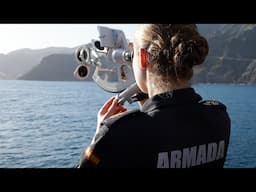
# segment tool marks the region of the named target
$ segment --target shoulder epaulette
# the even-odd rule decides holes
[[[207,107],[213,108],[217,108],[221,109],[226,110],[226,106],[222,103],[218,101],[214,100],[203,100],[205,101],[201,101],[200,104]]]

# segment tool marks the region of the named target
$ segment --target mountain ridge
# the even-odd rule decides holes
[[[256,83],[256,53],[255,55],[256,46],[254,42],[256,42],[256,24],[199,24],[198,27],[200,33],[207,38],[210,50],[205,62],[201,66],[195,67],[194,72],[193,82],[198,83]],[[21,67],[19,74],[15,73],[15,74],[10,73],[10,70],[1,70],[1,67],[3,55],[0,54],[0,78],[4,79],[8,78],[28,80],[69,80],[74,81],[73,72],[77,65],[74,54],[75,48],[64,48],[50,47],[45,50],[31,52],[31,50],[27,49],[19,50],[20,55],[24,56],[27,51],[31,56],[34,63],[25,59],[21,60],[24,64],[14,65],[17,67]],[[30,62],[29,67],[23,67],[26,63],[23,62]],[[53,75],[49,76],[49,74],[56,73],[55,78]],[[17,54],[17,51],[11,54]]]

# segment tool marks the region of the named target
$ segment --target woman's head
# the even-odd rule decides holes
[[[136,81],[141,89],[145,92],[148,92],[146,83],[147,77],[151,79],[157,88],[161,89],[162,88],[166,89],[169,86],[179,85],[185,82],[189,82],[193,75],[193,66],[202,64],[204,61],[208,53],[208,44],[205,38],[200,35],[195,24],[145,24],[136,32],[134,42],[134,60],[133,65]]]

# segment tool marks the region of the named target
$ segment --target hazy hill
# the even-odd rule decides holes
[[[72,81],[76,80],[74,77],[73,73],[77,65],[75,58],[73,54],[54,54],[43,58],[39,65],[35,67],[30,71],[19,78],[19,79],[26,80],[37,80],[58,81]],[[89,78],[88,76],[88,80],[91,80],[90,76]]]
[[[202,31],[202,34],[206,34],[209,44],[210,50],[209,55],[205,63],[201,66],[195,69],[195,74],[194,81],[197,82],[222,83],[256,83],[256,63],[256,43],[256,24],[209,24],[207,25],[199,25],[199,30]]]
[[[56,47],[50,47],[48,48],[35,50],[31,49],[22,49],[16,50],[7,54],[0,54],[0,79],[16,79],[20,76],[29,71],[34,67],[39,64],[42,58],[49,55],[54,54],[61,53],[66,54],[70,54],[74,52],[74,48]]]

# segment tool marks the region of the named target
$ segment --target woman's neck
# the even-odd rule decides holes
[[[161,82],[157,81],[159,82],[148,81],[147,83],[148,93],[149,97],[154,97],[152,96],[160,94],[162,93],[169,92],[174,90],[187,88],[191,87],[191,83],[188,81],[184,81],[177,83],[168,82],[168,83]]]

